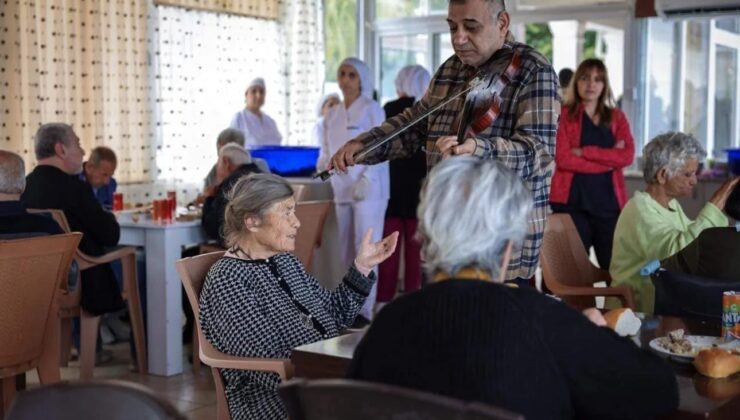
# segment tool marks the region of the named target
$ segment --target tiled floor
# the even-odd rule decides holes
[[[142,375],[131,371],[131,362],[128,343],[118,343],[105,347],[114,351],[114,360],[101,366],[96,366],[94,373],[95,379],[114,379],[134,382],[146,386],[162,397],[170,402],[190,419],[195,420],[216,420],[216,399],[214,386],[209,368],[202,368],[199,374],[193,374],[191,365],[187,360],[183,360],[184,374],[170,377]],[[62,380],[67,381],[76,381],[79,377],[79,370],[77,362],[70,362],[69,367],[62,368]],[[38,379],[34,371],[27,374],[27,387],[32,388],[38,386]]]

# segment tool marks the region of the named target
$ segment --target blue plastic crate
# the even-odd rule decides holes
[[[740,148],[735,148],[731,149],[725,149],[727,156],[727,161],[729,169],[733,175],[740,176]]]
[[[315,169],[319,154],[319,147],[297,146],[259,146],[250,148],[250,152],[253,158],[260,158],[265,160],[268,164],[271,171],[276,174],[285,177],[304,177],[314,175]]]

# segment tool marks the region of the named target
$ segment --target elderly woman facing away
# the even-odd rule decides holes
[[[470,401],[484,402],[523,414],[528,420],[581,418],[604,419],[643,418],[670,411],[678,405],[677,384],[671,368],[656,356],[638,348],[631,340],[617,336],[612,330],[594,324],[604,322],[597,311],[590,311],[593,323],[579,312],[530,288],[511,288],[502,284],[513,247],[521,246],[527,229],[527,217],[532,208],[532,199],[519,178],[498,162],[470,157],[456,157],[442,162],[431,171],[422,190],[418,214],[423,259],[433,284],[392,301],[381,310],[358,346],[349,370],[349,377],[418,389]]]
[[[339,286],[334,291],[322,287],[316,279],[306,272],[299,260],[289,252],[294,251],[296,234],[300,224],[295,214],[295,203],[291,185],[278,176],[267,174],[253,174],[239,180],[232,189],[225,213],[224,229],[228,252],[209,270],[200,298],[200,321],[205,336],[219,351],[236,356],[276,358],[288,358],[295,347],[335,336],[353,322],[375,280],[372,268],[390,255],[395,249],[397,232],[376,243],[370,243],[371,232],[367,232],[355,260]],[[282,419],[287,415],[275,391],[280,379],[275,373],[233,370],[222,370],[232,419]]]
[[[643,148],[644,170],[643,176],[647,186],[645,191],[637,191],[625,206],[618,220],[615,230],[610,271],[614,286],[629,286],[633,291],[637,311],[652,313],[654,306],[654,288],[649,277],[640,275],[640,270],[650,261],[663,259],[676,253],[685,247],[707,228],[728,225],[728,220],[722,211],[729,195],[738,179],[730,179],[716,191],[693,222],[687,217],[676,199],[689,196],[697,182],[696,174],[700,160],[706,155],[699,142],[691,135],[678,132],[659,134]],[[619,305],[615,300],[609,298],[608,306]]]

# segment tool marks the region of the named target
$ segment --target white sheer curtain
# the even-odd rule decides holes
[[[156,117],[158,180],[177,184],[179,190],[182,185],[199,185],[215,161],[216,152],[215,141],[219,132],[228,126],[232,116],[244,107],[244,93],[247,83],[256,76],[266,80],[267,93],[264,111],[275,120],[284,138],[284,144],[299,144],[308,142],[323,78],[323,31],[321,25],[321,2],[314,0],[297,0],[283,4],[280,20],[276,21],[163,6],[154,7],[150,15],[153,34],[150,50],[153,58],[154,96],[159,113]]]

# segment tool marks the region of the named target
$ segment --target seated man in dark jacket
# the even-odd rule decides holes
[[[260,169],[253,163],[249,152],[239,145],[234,143],[228,143],[219,150],[216,172],[217,185],[213,191],[208,193],[203,207],[202,224],[206,234],[210,239],[214,239],[223,244],[221,228],[223,224],[225,207],[228,203],[228,193],[237,180],[243,176],[253,173],[261,173]]]
[[[43,235],[64,233],[53,219],[37,214],[29,214],[20,199],[26,185],[24,160],[18,155],[9,151],[0,150],[0,239],[12,239]]]
[[[117,245],[120,234],[120,228],[113,214],[104,210],[95,197],[89,185],[79,179],[77,175],[81,172],[84,152],[80,145],[79,139],[70,126],[61,122],[41,125],[35,136],[35,153],[39,165],[26,177],[26,189],[20,199],[27,208],[48,209],[63,209],[72,231],[78,231],[84,233],[78,249],[85,253],[96,256],[106,253],[104,248]],[[123,305],[120,290],[108,263],[84,270],[81,277],[82,285],[81,306],[90,313],[96,315],[121,309]]]
[[[698,237],[677,253],[661,262],[661,266],[670,271],[695,275],[702,277],[720,280],[737,282],[740,277],[740,182],[734,188],[728,197],[724,209],[727,215],[739,223],[730,227],[714,227],[703,230]]]

